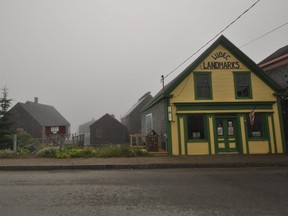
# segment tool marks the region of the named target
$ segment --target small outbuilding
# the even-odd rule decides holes
[[[129,140],[127,127],[125,126],[121,123],[113,116],[109,114],[106,114],[92,124],[90,126],[90,144],[93,145],[114,144],[121,144],[128,143]]]

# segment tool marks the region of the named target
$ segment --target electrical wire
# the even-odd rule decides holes
[[[238,20],[251,9],[261,0],[258,0],[254,3],[247,9],[235,19],[228,25],[222,30],[218,33],[211,39],[206,43],[202,46],[195,52],[191,55],[175,68],[170,72],[166,75],[163,77],[166,78],[169,76],[184,64],[190,59],[194,56],[205,47],[212,41],[216,38],[222,33],[226,30],[233,24]]]
[[[246,43],[239,47],[240,48],[241,48],[254,42],[271,33],[283,27],[288,24],[288,22],[287,22],[283,24],[268,32],[254,39],[247,43]]]

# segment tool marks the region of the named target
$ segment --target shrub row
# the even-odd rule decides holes
[[[71,147],[65,147],[62,149],[57,148],[59,147],[48,147],[44,148],[38,152],[37,152],[36,156],[40,157],[59,158],[76,158],[83,157],[81,158],[98,157],[106,157],[104,158],[111,157],[145,157],[150,156],[150,153],[148,152],[144,149],[135,148],[127,146],[107,146],[98,148],[88,147],[83,148]]]

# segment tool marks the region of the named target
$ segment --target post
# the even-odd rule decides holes
[[[17,151],[17,134],[14,134],[13,141],[13,150],[15,154]]]

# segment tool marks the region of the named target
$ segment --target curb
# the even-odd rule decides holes
[[[201,168],[234,168],[263,167],[288,167],[288,162],[276,163],[251,163],[205,163],[201,164],[197,163],[167,164],[135,164],[131,165],[127,164],[115,165],[111,164],[105,165],[54,165],[32,166],[0,166],[0,171],[39,171],[62,170],[104,170],[137,169],[139,170],[144,169],[166,169]]]

